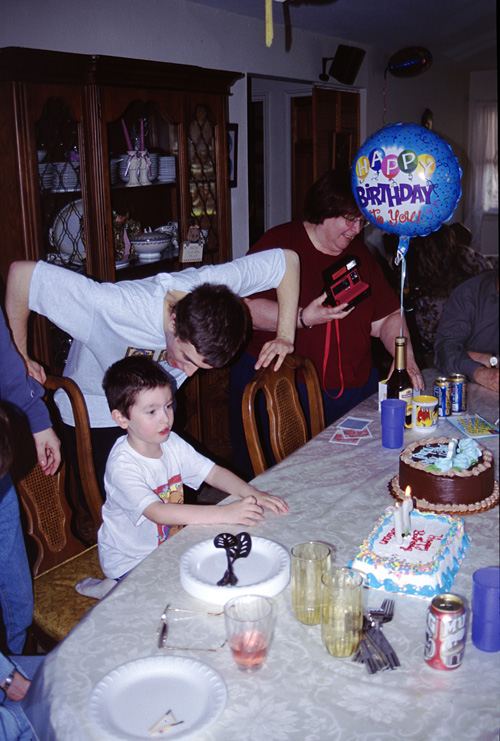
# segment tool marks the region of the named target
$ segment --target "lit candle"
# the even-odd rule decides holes
[[[403,529],[402,531],[404,535],[408,535],[411,531],[411,521],[410,514],[413,509],[413,502],[411,496],[411,487],[407,486],[405,490],[405,498],[403,501],[402,509]]]
[[[403,512],[398,503],[395,508],[393,514],[393,522],[394,526],[396,543],[399,544],[403,544],[403,538],[402,536],[403,532]]]
[[[132,151],[132,146],[128,131],[125,123],[123,119],[121,119],[124,134],[127,148],[127,151]]]
[[[141,151],[145,151],[144,132],[144,120],[142,117],[140,120],[140,149]]]

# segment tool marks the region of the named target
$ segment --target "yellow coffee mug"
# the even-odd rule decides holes
[[[435,432],[438,420],[438,398],[428,395],[418,395],[413,398],[411,407],[412,425],[415,431],[425,433]]]

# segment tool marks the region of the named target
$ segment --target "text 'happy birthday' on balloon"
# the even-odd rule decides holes
[[[366,208],[372,205],[381,205],[386,204],[390,207],[398,206],[408,202],[414,204],[431,204],[430,198],[435,186],[431,183],[426,186],[404,184],[391,186],[387,184],[380,184],[376,186],[358,186],[355,193],[358,203],[361,207]]]

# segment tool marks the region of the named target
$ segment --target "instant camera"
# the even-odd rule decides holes
[[[333,307],[344,303],[348,303],[347,310],[357,305],[371,293],[370,285],[361,280],[358,269],[359,261],[356,256],[346,256],[336,262],[323,272],[324,288],[327,295],[324,305]]]

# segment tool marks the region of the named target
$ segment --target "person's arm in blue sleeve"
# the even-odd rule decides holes
[[[43,401],[44,388],[36,381],[27,375],[24,363],[13,343],[2,313],[0,319],[0,398],[12,405],[16,410],[25,414],[34,438],[38,460],[45,474],[54,474],[59,466],[60,462],[60,442],[52,428],[49,413]]]

